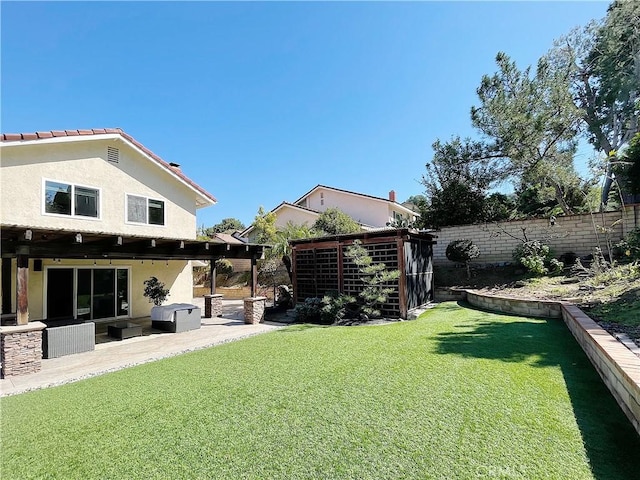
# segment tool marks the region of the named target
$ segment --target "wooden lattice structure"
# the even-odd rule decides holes
[[[410,310],[433,300],[433,247],[435,243],[435,236],[406,229],[382,230],[362,233],[291,241],[294,294],[296,303],[303,302],[305,298],[322,296],[330,292],[339,292],[356,296],[363,288],[357,266],[345,254],[346,249],[356,240],[360,240],[375,263],[384,263],[389,270],[400,270],[400,278],[392,284],[396,289],[382,308],[382,313],[387,316],[405,318]]]

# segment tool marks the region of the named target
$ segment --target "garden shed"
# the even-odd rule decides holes
[[[384,263],[389,270],[400,270],[400,276],[394,283],[397,288],[382,308],[382,314],[391,317],[407,318],[409,311],[433,300],[433,247],[436,243],[434,235],[409,229],[384,229],[360,233],[295,240],[291,240],[294,298],[296,303],[302,303],[305,298],[322,296],[333,291],[356,296],[363,287],[358,269],[354,262],[345,255],[347,248],[357,240],[361,242],[375,263]]]

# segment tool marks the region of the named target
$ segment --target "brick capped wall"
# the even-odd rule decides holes
[[[554,226],[550,225],[549,219],[537,219],[502,222],[494,224],[469,225],[446,227],[437,232],[437,243],[434,247],[434,264],[450,264],[445,255],[447,246],[451,241],[461,239],[470,239],[480,248],[480,256],[473,261],[477,263],[497,263],[512,262],[512,252],[521,242],[517,239],[522,237],[522,229],[526,228],[526,234],[529,240],[542,240],[549,245],[556,257],[571,251],[579,256],[591,254],[594,247],[598,245],[598,236],[601,248],[606,251],[606,238],[602,228],[609,229],[611,239],[614,244],[621,240],[627,233],[640,225],[640,203],[626,207],[624,211],[607,212],[603,214],[586,214],[556,217]]]

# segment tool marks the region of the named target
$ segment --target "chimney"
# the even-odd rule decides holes
[[[389,193],[389,201],[394,202],[396,202],[396,194],[394,190],[391,190]]]
[[[171,162],[170,161],[169,165],[171,169],[177,172],[179,172],[181,171],[180,164]]]

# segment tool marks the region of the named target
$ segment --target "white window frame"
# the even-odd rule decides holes
[[[102,189],[98,187],[66,181],[43,177],[41,189],[42,194],[41,209],[41,214],[44,216],[50,216],[60,218],[70,218],[94,221],[98,221],[102,220]],[[46,211],[46,182],[53,182],[68,185],[72,187],[71,196],[71,213],[67,215],[68,214],[51,213]],[[97,207],[97,217],[95,217],[75,214],[75,191],[76,187],[95,190],[98,192]]]
[[[132,193],[125,193],[124,209],[125,223],[131,225],[142,225],[154,227],[165,227],[167,224],[167,201],[163,199],[151,197],[144,195]],[[129,196],[144,198],[146,201],[146,206],[147,222],[137,222],[129,220],[128,209],[129,204],[128,199]],[[157,224],[149,223],[149,200],[161,202],[163,203],[163,224]]]

